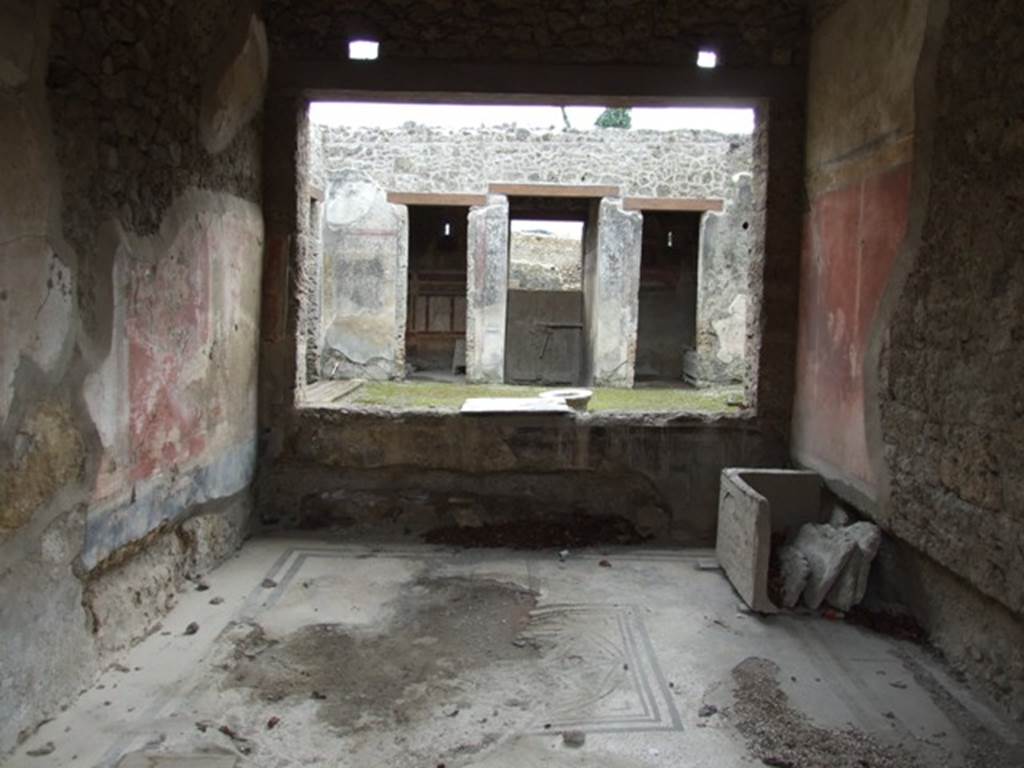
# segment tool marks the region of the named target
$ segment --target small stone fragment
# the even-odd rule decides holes
[[[612,565],[607,559],[603,559],[599,561],[598,565],[601,567],[609,568],[613,566]]]
[[[782,607],[791,608],[796,606],[806,586],[810,573],[810,566],[805,556],[793,546],[784,546],[778,550],[778,561],[782,584]]]
[[[224,597],[217,596],[210,599],[209,604],[214,605],[221,605],[224,601]]]
[[[800,529],[792,545],[794,549],[804,556],[809,567],[809,573],[807,583],[803,593],[803,602],[808,608],[817,609],[825,599],[857,547],[853,539],[845,535],[845,530],[837,529],[829,525],[804,524]]]
[[[280,722],[280,718],[277,716],[273,716],[268,719],[266,726],[267,729],[270,730],[276,727]]]
[[[49,755],[55,751],[55,744],[52,742],[46,742],[45,744],[32,750],[28,750],[25,754],[31,757],[40,757]]]
[[[249,740],[239,734],[228,725],[222,725],[218,727],[218,731],[231,739],[238,751],[243,754],[250,754],[252,751],[252,746]]]
[[[261,583],[261,586],[264,588],[271,589],[277,587],[277,582],[270,578],[264,578]]]
[[[698,716],[702,718],[710,717],[718,713],[718,707],[714,705],[710,704],[706,704],[701,706],[698,712]]]
[[[571,730],[569,731],[564,731],[562,735],[563,742],[566,746],[574,748],[582,747],[585,743],[586,735],[583,731],[577,730]]]
[[[854,542],[855,548],[848,561],[827,596],[827,602],[833,607],[844,612],[861,602],[866,592],[871,565],[878,551],[881,541],[881,532],[877,525],[867,522],[859,522],[842,529],[842,535]]]
[[[197,633],[199,629],[199,624],[193,621],[188,624],[183,633],[185,635],[193,635]]]

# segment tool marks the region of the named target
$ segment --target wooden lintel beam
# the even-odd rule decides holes
[[[700,212],[706,211],[719,212],[724,211],[724,201],[720,199],[676,198],[641,197],[626,197],[623,202],[623,207],[628,210],[651,211]]]
[[[489,184],[489,193],[498,195],[538,197],[586,198],[618,197],[621,193],[620,188],[615,186],[599,185],[524,184],[505,183]]]
[[[403,192],[387,192],[387,201],[392,204],[407,205],[442,206],[478,206],[487,204],[487,196],[482,194],[458,193],[425,193]]]

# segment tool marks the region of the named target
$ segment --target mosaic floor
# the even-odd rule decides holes
[[[122,768],[337,766],[528,768],[535,766],[639,766],[856,765],[887,766],[974,765],[1014,751],[1015,731],[954,681],[923,649],[810,615],[763,618],[744,613],[722,572],[704,569],[710,552],[647,549],[533,553],[277,538],[253,541],[206,579],[210,589],[187,592],[157,630],[99,678],[70,709],[42,727],[14,756],[11,766],[118,766]]]

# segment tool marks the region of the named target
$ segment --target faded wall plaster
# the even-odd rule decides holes
[[[838,4],[814,30],[811,47],[806,165],[809,205],[804,224],[796,397],[794,402],[793,453],[802,463],[822,473],[863,505],[878,500],[878,479],[873,474],[866,434],[865,358],[882,296],[893,264],[907,234],[914,125],[914,78],[924,36],[927,3],[904,0],[892,2],[872,0]]]
[[[242,117],[220,134],[224,150],[213,156],[199,144],[199,109],[215,44],[229,73],[246,33],[233,34],[232,22],[251,30],[255,17],[229,2],[168,4],[153,0],[109,7],[98,2],[5,3],[0,41],[0,264],[0,629],[5,641],[0,663],[0,753],[88,681],[112,647],[103,641],[89,603],[105,599],[107,624],[119,627],[118,648],[140,636],[161,609],[145,614],[134,602],[102,596],[129,592],[141,577],[173,594],[183,572],[208,567],[236,546],[244,533],[255,454],[257,321],[263,228],[257,193],[259,133],[253,128],[252,90],[220,88],[221,108]],[[157,534],[185,526],[198,532],[184,549],[159,549],[151,557],[161,568],[133,567]]]
[[[406,206],[388,204],[384,190],[369,177],[359,172],[348,172],[328,182],[323,218],[320,319],[320,374],[326,378],[361,378],[378,379],[403,378],[405,373],[405,332],[407,305],[408,253],[408,213]]]
[[[748,349],[757,344],[757,338],[748,339],[751,329],[748,320],[751,266],[759,261],[763,233],[757,228],[762,219],[757,213],[762,204],[763,182],[742,171],[731,178],[725,209],[722,213],[708,212],[703,218],[701,226],[697,305],[696,350],[684,359],[684,369],[688,378],[700,384],[729,382],[746,383],[749,379]]]
[[[508,269],[509,205],[506,196],[489,196],[486,205],[471,208],[468,219],[466,358],[466,379],[473,382],[501,383],[504,379],[508,292]]]
[[[624,210],[621,199],[604,198],[597,205],[595,245],[584,256],[584,309],[587,340],[584,351],[585,385],[631,388],[634,381],[639,302],[640,267],[642,243],[642,213]]]

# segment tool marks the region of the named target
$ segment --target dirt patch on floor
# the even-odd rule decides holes
[[[778,682],[779,666],[766,659],[750,657],[733,668],[732,676],[735,683],[735,701],[731,711],[733,723],[745,738],[752,753],[765,765],[792,768],[924,768],[915,758],[902,749],[881,745],[865,734],[855,729],[830,730],[813,725],[805,715],[794,709]]]
[[[572,517],[559,520],[522,520],[473,526],[446,526],[433,529],[423,536],[427,543],[474,548],[506,548],[531,550],[577,548],[605,545],[637,545],[648,539],[640,533],[632,522],[622,517],[587,515],[577,515]]]
[[[370,633],[338,624],[310,624],[283,638],[271,638],[257,625],[237,643],[226,686],[251,689],[256,696],[269,702],[300,698],[317,700],[319,718],[335,728],[351,731],[406,723],[421,716],[455,716],[459,675],[485,665],[537,658],[537,649],[516,639],[527,624],[538,595],[511,585],[485,580],[452,578],[417,580],[397,602],[391,623]]]

